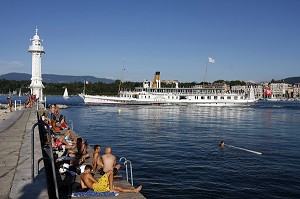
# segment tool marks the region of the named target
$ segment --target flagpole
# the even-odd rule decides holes
[[[86,81],[84,79],[84,88],[83,93],[85,96],[85,91],[86,89],[85,85]]]
[[[122,68],[121,75],[120,84],[119,82],[118,96],[120,96],[120,93],[122,81],[123,73],[125,65],[125,59],[124,57]]]
[[[206,69],[204,79],[203,86],[206,80],[207,72],[207,71],[209,60],[207,60],[206,67]]]

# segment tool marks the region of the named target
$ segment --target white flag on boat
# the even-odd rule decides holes
[[[208,62],[211,63],[215,63],[215,59],[211,57],[208,57]]]

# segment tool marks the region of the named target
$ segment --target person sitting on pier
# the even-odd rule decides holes
[[[76,145],[77,142],[77,138],[81,137],[79,136],[73,135],[73,137],[70,130],[68,130],[64,135],[64,139],[66,140],[69,145]],[[74,140],[75,138],[76,140],[76,141]]]
[[[79,159],[78,162],[79,165],[83,163],[85,160],[85,159],[89,157],[89,155],[87,151],[87,147],[85,143],[83,141],[81,137],[80,137],[76,139],[78,140],[77,141],[76,145],[77,149],[77,153],[73,154],[72,156],[70,155],[71,157],[75,155],[75,157],[77,157]]]
[[[101,150],[101,149],[100,145],[95,145],[94,147],[93,158],[92,163],[93,167],[93,171],[97,171],[99,165],[100,168],[103,168],[103,163],[99,154]]]
[[[59,119],[59,105],[55,104],[54,105],[54,113],[58,122]]]
[[[32,103],[31,96],[30,94],[27,94],[27,96],[25,104],[25,108],[31,108],[32,107]]]
[[[54,131],[64,130],[59,126],[57,125],[56,116],[52,115],[51,122],[51,129]]]
[[[59,123],[61,128],[64,129],[69,129],[69,128],[65,120],[65,117],[62,115],[60,115],[59,118]]]
[[[50,105],[49,107],[50,119],[54,118],[52,117],[55,116],[55,105]]]
[[[113,185],[113,173],[111,170],[107,172],[103,175],[97,180],[91,175],[92,170],[92,166],[90,165],[86,165],[84,170],[84,174],[83,172],[80,177],[81,181],[80,181],[82,189],[88,188],[93,190],[95,192],[111,192],[115,191],[119,192],[136,193],[140,192],[141,188],[142,190],[142,185],[141,185],[137,188],[130,189],[124,188],[117,186]]]
[[[43,118],[41,118],[44,123],[45,121],[45,124],[49,124],[47,125],[51,124],[51,121],[47,116],[45,112],[43,112],[42,117]]]
[[[111,147],[107,147],[105,151],[105,154],[102,155],[103,167],[103,172],[105,173],[111,170],[112,172],[113,170],[114,175],[117,174],[118,170],[122,167],[121,166],[120,164],[116,164],[116,158],[112,153],[111,155],[112,150]],[[101,174],[101,169],[100,172]]]
[[[65,145],[65,148],[70,150],[75,149],[76,146],[74,146],[68,142],[65,138],[65,136],[58,134],[54,135],[56,134],[52,134],[53,140],[53,141],[63,143],[61,144]]]

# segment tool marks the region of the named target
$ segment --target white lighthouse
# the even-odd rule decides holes
[[[36,99],[39,99],[41,102],[43,99],[43,89],[44,87],[42,83],[41,66],[41,56],[44,52],[45,53],[43,46],[41,46],[41,42],[44,40],[41,40],[37,33],[38,31],[37,27],[36,30],[34,37],[29,41],[32,41],[32,45],[28,47],[30,48],[28,50],[32,55],[32,75],[30,87],[31,89],[31,94],[36,96]]]

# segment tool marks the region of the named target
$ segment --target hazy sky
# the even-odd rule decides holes
[[[32,44],[29,39],[34,36],[36,25],[38,29],[38,35],[44,40],[42,44],[47,52],[42,58],[42,73],[69,75],[88,75],[116,79],[120,79],[124,56],[126,60],[123,81],[142,81],[146,79],[152,80],[155,71],[161,71],[161,79],[168,80],[178,80],[182,82],[203,81],[208,57],[212,57],[217,61],[208,65],[207,81],[213,81],[221,79],[228,80],[240,80],[267,81],[300,75],[300,0],[151,0],[147,1],[141,0],[88,0],[32,1],[0,1],[0,74],[5,74],[11,72],[20,72],[31,73],[31,55],[28,51],[28,46]]]

